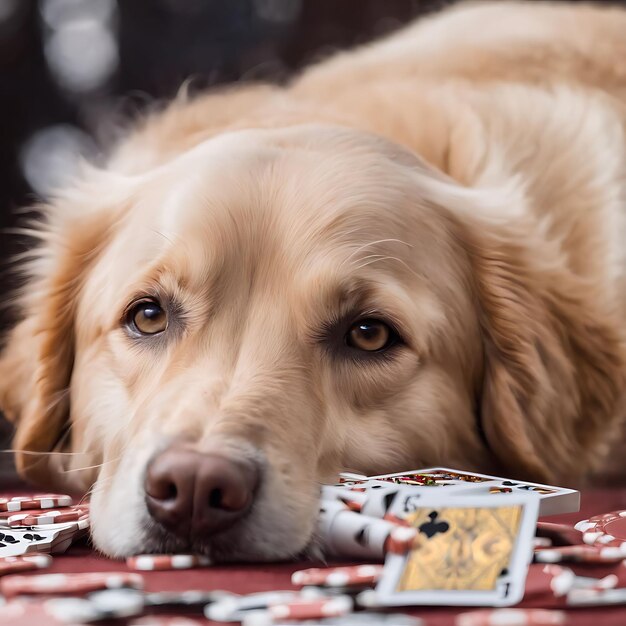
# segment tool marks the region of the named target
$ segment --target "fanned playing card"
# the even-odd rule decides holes
[[[404,519],[419,531],[417,547],[405,555],[388,554],[383,574],[376,589],[376,601],[382,605],[464,605],[507,606],[520,601],[524,593],[524,585],[532,553],[532,544],[537,518],[539,501],[536,496],[520,494],[477,495],[465,498],[443,498],[439,495],[425,497]]]
[[[436,467],[367,477],[371,481],[387,481],[395,484],[408,485],[415,487],[424,487],[424,491],[438,491],[443,487],[448,495],[490,495],[524,493],[532,493],[540,498],[540,516],[551,515],[573,512],[577,512],[580,508],[580,495],[578,491],[554,486],[509,479],[506,478],[447,468]],[[356,486],[367,482],[362,479],[354,482],[350,486]]]

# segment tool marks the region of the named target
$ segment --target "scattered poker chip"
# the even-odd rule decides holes
[[[4,557],[0,558],[0,576],[39,569],[43,569],[50,566],[52,562],[52,556],[44,554],[36,554],[34,555],[29,555]]]
[[[577,577],[571,569],[557,565],[551,564],[545,565],[533,565],[529,567],[528,573],[525,586],[525,597],[541,595],[548,593],[552,596],[557,598],[565,595],[575,586]]]
[[[562,611],[556,610],[534,609],[486,609],[463,613],[457,616],[455,622],[455,626],[557,626],[566,624],[566,614]]]
[[[98,573],[64,574],[47,574],[31,576],[9,576],[0,580],[0,591],[6,597],[13,597],[19,595],[52,594],[83,594],[99,590],[129,587],[137,589],[143,589],[143,577],[138,574],[126,572],[100,572]]]
[[[582,532],[582,536],[584,544],[593,545],[608,546],[622,549],[626,557],[626,511],[616,511],[608,514],[595,516],[580,522],[575,525],[576,529]]]
[[[586,588],[575,588],[570,591],[567,596],[567,604],[571,606],[591,606],[620,605],[626,603],[626,588],[608,589]]]
[[[128,626],[201,626],[199,621],[185,617],[173,616],[146,616],[140,618],[131,620],[128,624]]]
[[[71,496],[60,494],[38,494],[33,496],[22,497],[0,498],[0,511],[20,511],[30,509],[48,509],[60,507],[68,507],[73,504]]]
[[[197,606],[202,607],[234,595],[229,592],[217,590],[206,591],[200,590],[188,590],[178,592],[174,591],[166,592],[153,592],[145,594],[144,601],[146,606],[155,607],[188,607]]]
[[[401,554],[405,554],[416,548],[419,544],[419,540],[418,536],[419,530],[416,528],[408,526],[397,526],[396,528],[392,529],[385,541],[384,547],[385,553]]]
[[[127,618],[137,616],[142,614],[144,610],[144,597],[142,592],[136,589],[126,588],[118,588],[116,589],[107,589],[90,594],[87,599],[97,610],[103,619],[116,619]]]
[[[620,548],[610,546],[590,545],[573,545],[536,549],[534,553],[534,561],[540,563],[552,563],[569,562],[582,563],[605,564],[618,563],[626,559],[626,553]]]
[[[8,527],[38,526],[60,524],[82,520],[88,517],[89,513],[89,508],[85,506],[74,506],[64,509],[49,510],[44,513],[33,514],[32,512],[15,514],[7,518]]]
[[[211,565],[211,561],[208,557],[200,555],[185,554],[163,555],[148,554],[129,557],[126,561],[127,566],[131,569],[142,571],[163,570],[189,569],[197,567],[203,567]]]
[[[275,603],[289,602],[296,598],[306,595],[296,591],[277,590],[279,591],[274,591],[254,593],[240,596],[233,594],[204,607],[204,614],[209,620],[225,622],[236,621],[241,621],[246,612],[261,609],[266,609],[270,604]],[[318,596],[323,594],[318,590],[313,590],[309,597]]]
[[[300,586],[309,585],[316,585],[326,587],[347,587],[353,585],[372,585],[376,583],[382,573],[383,569],[383,565],[359,565],[353,566],[327,568],[312,568],[298,571],[293,573],[291,580],[292,584]]]
[[[98,620],[102,617],[97,608],[87,599],[76,597],[64,597],[62,598],[53,598],[44,602],[44,606],[47,613],[55,619],[60,622],[74,625]]]
[[[298,598],[286,602],[272,603],[268,605],[268,613],[274,619],[282,620],[289,619],[299,620],[318,619],[328,617],[336,617],[345,615],[351,612],[354,606],[354,602],[352,598],[348,596],[334,596],[336,597],[304,598]]]

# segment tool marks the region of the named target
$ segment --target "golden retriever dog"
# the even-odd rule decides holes
[[[287,559],[313,545],[320,484],[345,469],[372,474],[440,464],[569,485],[599,467],[624,415],[626,183],[626,13],[620,9],[536,2],[498,2],[460,6],[413,24],[386,39],[334,57],[304,72],[287,86],[246,85],[191,99],[183,97],[145,120],[121,142],[103,168],[86,167],[80,179],[45,207],[20,304],[23,318],[10,334],[0,364],[0,406],[16,424],[15,454],[22,476],[49,488],[91,492],[94,544],[115,558],[137,552],[194,550],[220,560]]]

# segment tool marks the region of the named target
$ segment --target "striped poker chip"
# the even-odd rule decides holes
[[[416,548],[419,544],[418,529],[408,526],[399,525],[392,530],[385,541],[384,548],[385,554],[389,553],[398,554],[405,554]]]
[[[40,494],[24,497],[0,498],[0,511],[19,511],[33,509],[50,509],[60,507],[67,507],[72,505],[72,499],[69,495],[57,494]]]
[[[559,610],[531,609],[486,609],[463,613],[457,616],[455,622],[455,626],[558,626],[566,624],[566,613]]]
[[[383,570],[383,565],[363,565],[327,568],[312,568],[298,571],[293,573],[291,580],[292,584],[300,586],[313,585],[328,587],[347,587],[353,585],[374,585],[379,579]]]
[[[307,598],[299,598],[287,602],[272,604],[268,605],[268,612],[271,617],[276,620],[284,620],[288,619],[301,620],[306,620],[319,619],[329,617],[339,617],[352,612],[354,606],[354,602],[352,598],[348,596],[333,596],[335,597]]]
[[[599,564],[607,564],[618,563],[626,559],[626,553],[620,548],[611,546],[593,545],[574,545],[570,546],[565,546],[535,549],[534,556],[534,561],[538,563],[558,563],[565,562]]]
[[[201,626],[199,621],[185,617],[177,616],[158,616],[154,615],[152,616],[147,616],[132,620],[128,624],[128,626]]]
[[[581,532],[584,543],[593,546],[604,546],[616,548],[623,550],[626,559],[626,511],[622,510],[592,517],[587,520],[583,520],[575,525],[575,528]]]
[[[142,571],[165,570],[191,569],[198,567],[205,567],[211,565],[211,560],[207,557],[202,555],[184,554],[164,555],[148,554],[146,555],[136,555],[128,558],[126,561],[127,566],[131,569]]]
[[[36,554],[34,555],[12,556],[0,558],[0,576],[8,574],[12,574],[39,569],[43,569],[52,565],[52,556],[45,554]]]
[[[139,574],[127,572],[98,572],[94,573],[66,574],[48,574],[29,576],[8,576],[0,580],[0,591],[6,598],[21,595],[71,594],[77,595],[107,589],[115,589],[127,587],[138,589],[143,589],[143,577]]]
[[[89,514],[89,507],[80,505],[69,507],[62,509],[48,510],[44,513],[21,513],[12,515],[7,518],[7,522],[10,527],[36,526],[43,525],[51,525],[78,521],[87,518]]]

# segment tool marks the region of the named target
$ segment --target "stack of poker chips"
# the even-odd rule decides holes
[[[0,557],[14,557],[37,553],[53,554],[64,552],[72,543],[87,535],[89,527],[89,508],[87,504],[74,505],[70,496],[59,494],[41,494],[23,497],[0,498]]]

